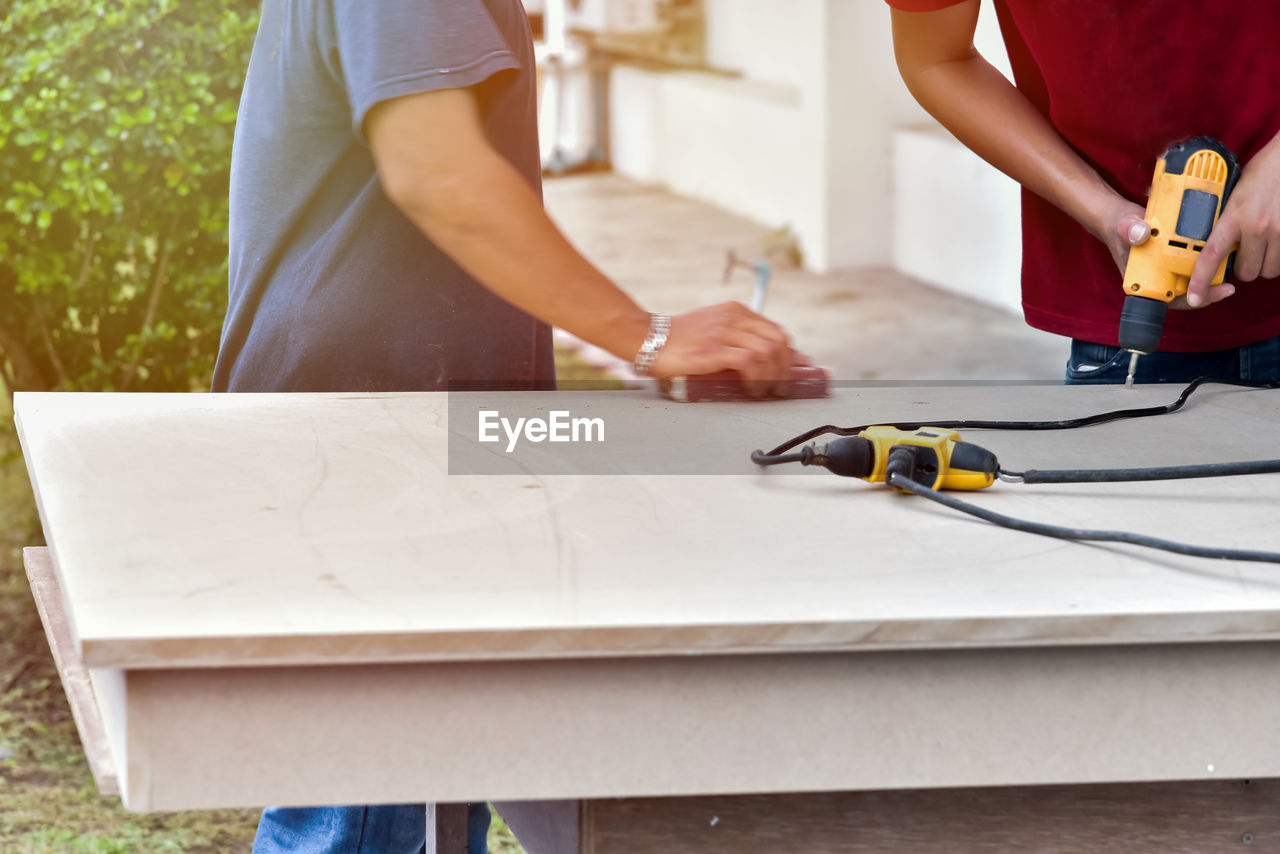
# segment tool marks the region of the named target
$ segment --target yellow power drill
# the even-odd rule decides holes
[[[799,461],[804,465],[821,465],[839,475],[859,478],[872,482],[884,482],[895,473],[931,489],[974,490],[985,488],[994,482],[998,469],[997,459],[989,450],[963,440],[957,430],[927,427],[907,431],[888,425],[869,426],[855,435],[836,439],[821,447],[807,446],[800,452]]]
[[[1240,167],[1233,153],[1213,137],[1201,136],[1171,145],[1157,163],[1145,216],[1151,232],[1147,241],[1130,249],[1123,282],[1126,295],[1119,322],[1119,346],[1131,353],[1125,387],[1132,388],[1139,356],[1155,351],[1161,339],[1169,302],[1186,292],[1193,267],[1238,178]],[[1219,265],[1210,284],[1221,285],[1234,258],[1234,252]]]

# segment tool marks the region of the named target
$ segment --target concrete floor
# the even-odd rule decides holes
[[[885,267],[854,268],[824,275],[774,266],[764,312],[789,330],[798,348],[832,370],[836,380],[1062,380],[1068,340],[1030,328],[1019,316],[936,289]],[[731,299],[750,303],[755,280],[752,270],[737,268],[726,285],[722,279],[729,250],[751,260],[761,256],[762,241],[772,229],[699,202],[605,173],[546,179],[544,186],[547,209],[574,245],[648,309],[673,313]],[[588,349],[583,352],[594,361],[611,361]]]

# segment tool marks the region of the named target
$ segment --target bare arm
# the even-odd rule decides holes
[[[894,49],[901,77],[918,102],[970,149],[1032,191],[1059,207],[1107,246],[1119,268],[1123,271],[1130,246],[1146,241],[1148,234],[1143,207],[1129,202],[1105,182],[1092,167],[1076,154],[1037,109],[997,70],[978,53],[972,44],[979,11],[979,0],[970,0],[932,13],[892,10]],[[1214,300],[1230,295],[1230,288],[1216,290]]]
[[[526,312],[629,360],[642,344],[649,326],[649,314],[577,252],[546,215],[539,199],[520,174],[487,143],[472,90],[455,88],[399,98],[378,104],[366,119],[365,130],[387,195],[431,240],[487,288]],[[774,380],[785,377],[795,357],[781,328],[734,302],[673,317],[669,341],[650,370],[658,377],[737,369],[749,380]]]

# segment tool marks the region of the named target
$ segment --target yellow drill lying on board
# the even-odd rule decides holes
[[[1119,346],[1132,353],[1125,385],[1132,388],[1139,356],[1156,351],[1162,335],[1169,302],[1186,292],[1193,267],[1237,180],[1240,169],[1234,154],[1218,141],[1205,135],[1171,145],[1157,163],[1145,216],[1151,235],[1145,243],[1131,248],[1123,280],[1126,294],[1119,323]],[[1233,255],[1221,262],[1210,284],[1222,285]]]
[[[803,449],[799,461],[804,465],[822,465],[838,475],[860,478],[872,482],[886,482],[892,472],[931,489],[976,490],[989,486],[994,482],[998,468],[997,458],[990,451],[961,439],[960,433],[955,430],[929,427],[905,430],[886,425],[869,426],[857,434],[836,439],[821,447],[809,446]]]

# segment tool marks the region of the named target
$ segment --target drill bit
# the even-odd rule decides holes
[[[1134,379],[1137,365],[1140,353],[1136,351],[1131,351],[1131,355],[1126,379],[1124,385],[1125,389],[1132,389],[1134,385]]]

